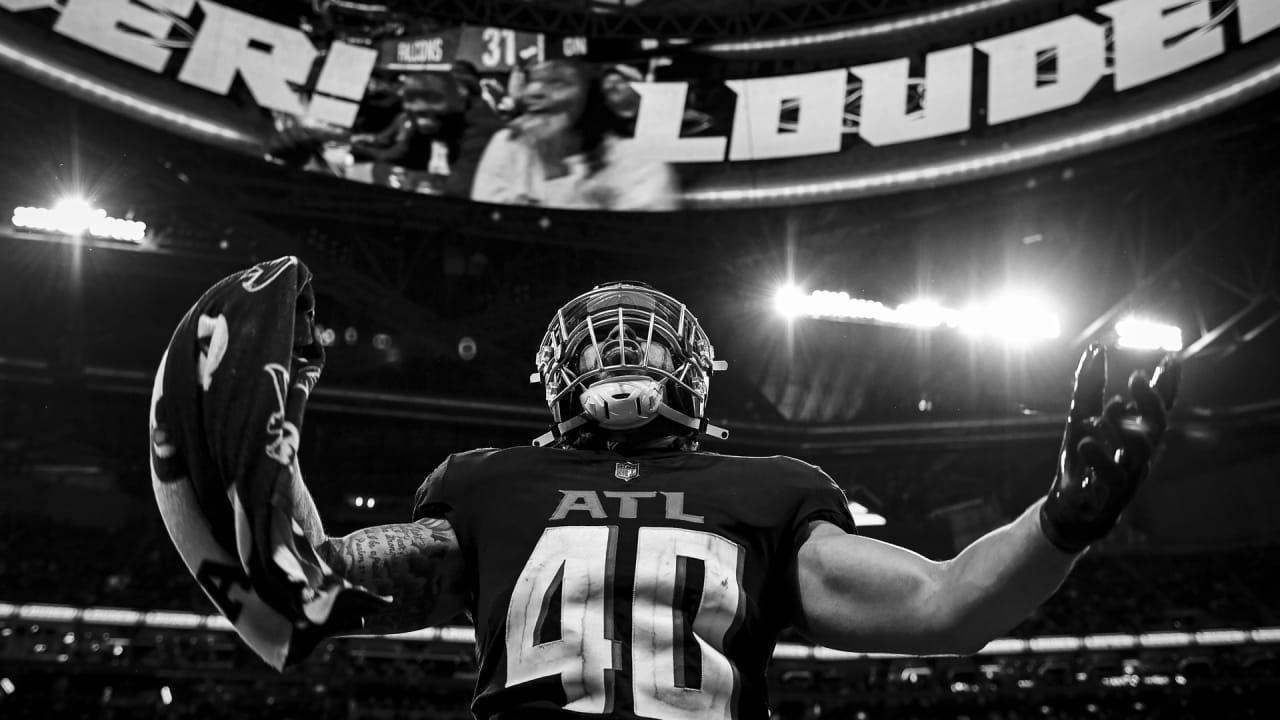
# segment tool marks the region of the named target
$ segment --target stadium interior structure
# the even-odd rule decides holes
[[[202,290],[230,272],[269,258],[297,254],[313,271],[329,357],[303,431],[302,466],[331,532],[406,519],[417,482],[451,451],[528,443],[548,427],[541,389],[527,381],[544,324],[561,302],[606,279],[643,279],[695,308],[729,370],[714,377],[709,416],[732,436],[704,447],[720,453],[792,455],[824,467],[861,508],[886,520],[863,531],[940,559],[1016,515],[1048,487],[1077,356],[1090,341],[1115,342],[1115,322],[1134,312],[1181,327],[1185,382],[1165,451],[1136,504],[1044,607],[975,657],[886,658],[825,652],[792,635],[780,646],[769,679],[776,718],[1275,718],[1280,710],[1280,522],[1280,323],[1280,95],[1272,91],[1195,123],[1099,151],[965,182],[846,200],[642,214],[503,206],[412,194],[301,171],[171,133],[9,69],[3,69],[0,199],[5,208],[51,204],[67,193],[88,193],[114,217],[146,219],[148,240],[136,244],[0,226],[0,716],[18,718],[464,718],[476,668],[465,625],[408,637],[334,639],[303,666],[275,674],[238,641],[182,567],[155,512],[143,438],[154,371],[172,330]],[[329,31],[347,37],[392,35],[423,19],[590,37],[607,60],[626,59],[655,38],[705,44],[881,24],[976,5],[964,0],[707,2],[555,0],[341,2],[278,2],[281,23],[325,8]],[[926,295],[961,301],[1026,287],[1057,303],[1059,334],[1017,346],[949,331],[779,315],[775,293],[786,283],[896,304]],[[977,26],[1014,30],[1097,3],[978,2]],[[842,48],[799,46],[731,58],[739,75],[820,67]],[[1159,359],[1159,350],[1112,350],[1112,384]],[[914,45],[938,46],[959,31],[921,27],[909,30]]]

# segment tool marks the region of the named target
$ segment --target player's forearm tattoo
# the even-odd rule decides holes
[[[393,596],[393,606],[369,620],[365,628],[372,632],[388,632],[410,627],[434,616],[438,606],[456,607],[463,592],[456,536],[446,520],[424,519],[413,523],[381,526],[365,529],[341,538],[332,538],[323,547],[322,554],[334,571],[352,582],[379,594]]]

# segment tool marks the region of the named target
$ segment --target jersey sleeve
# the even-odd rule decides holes
[[[856,533],[857,529],[849,507],[847,497],[842,489],[822,470],[813,466],[805,466],[811,475],[806,484],[793,518],[791,530],[792,537],[799,538],[807,537],[809,523],[816,521],[828,521],[848,533]]]
[[[457,505],[456,484],[449,479],[449,469],[454,456],[450,456],[438,465],[426,478],[415,493],[411,520],[415,521],[426,518],[443,518]]]

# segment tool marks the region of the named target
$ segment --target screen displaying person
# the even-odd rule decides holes
[[[587,66],[568,60],[549,60],[530,67],[518,98],[519,114],[492,137],[478,166],[471,196],[477,201],[565,208],[616,210],[674,210],[678,205],[678,190],[675,174],[668,164],[648,158],[640,147],[625,136],[624,122],[609,106],[600,83]]]
[[[385,130],[375,135],[358,135],[353,137],[350,152],[355,162],[372,162],[372,182],[434,194],[443,192],[451,172],[451,162],[455,159],[463,99],[453,78],[444,74],[421,73],[406,78],[402,92],[402,111]]]
[[[464,60],[453,62],[450,72],[461,98],[460,127],[451,164],[451,172],[445,188],[446,194],[459,197],[470,197],[474,178],[481,158],[493,134],[504,126],[504,121],[497,109],[500,99],[487,90],[482,78],[474,64]]]
[[[640,94],[632,85],[642,81],[643,77],[639,71],[629,65],[618,64],[605,68],[601,76],[601,86],[608,106],[620,120],[619,131],[625,137],[633,137],[641,99]]]

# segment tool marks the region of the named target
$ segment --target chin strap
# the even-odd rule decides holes
[[[706,418],[696,419],[674,409],[663,402],[658,407],[657,411],[660,416],[678,424],[695,430],[710,437],[718,439],[727,439],[729,435],[728,430],[709,423]]]
[[[549,431],[539,436],[532,441],[532,446],[537,447],[542,447],[553,444],[559,441],[564,434],[580,427],[588,422],[588,418],[584,415],[578,415],[563,422],[553,425]]]
[[[700,433],[716,439],[727,439],[729,435],[729,430],[709,423],[706,418],[696,419],[670,407],[664,403],[660,403],[657,409],[658,415],[682,426],[693,429]],[[563,422],[553,425],[550,430],[534,439],[531,444],[535,447],[543,447],[557,443],[565,434],[588,423],[589,419],[584,413]]]

